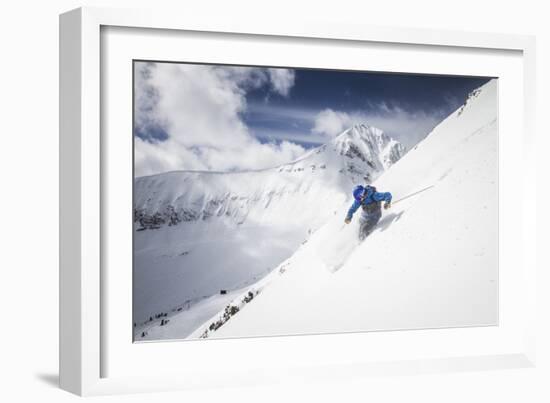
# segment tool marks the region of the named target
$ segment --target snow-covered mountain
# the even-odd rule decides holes
[[[263,278],[289,256],[346,203],[352,185],[374,180],[406,153],[404,147],[378,129],[365,125],[356,125],[325,144],[309,151],[296,161],[269,169],[240,172],[202,172],[180,171],[136,178],[134,188],[134,324],[136,340],[163,338],[184,338],[246,288]],[[178,316],[177,326],[171,318]]]
[[[207,219],[214,217],[226,217],[238,224],[244,224],[251,213],[256,219],[266,220],[265,209],[274,200],[282,198],[286,194],[291,193],[320,184],[331,187],[341,188],[347,191],[350,183],[364,182],[365,176],[369,182],[375,179],[405,154],[405,150],[401,143],[389,137],[379,129],[361,124],[354,126],[329,142],[308,152],[296,161],[277,167],[263,170],[238,172],[178,171],[137,178],[135,182],[134,220],[138,225],[137,230],[156,229],[162,226]],[[261,212],[258,217],[258,208]],[[268,210],[273,211],[273,206]]]
[[[465,104],[441,123],[421,142],[374,182],[378,189],[392,191],[395,200],[420,190],[427,189],[392,206],[383,216],[376,230],[361,244],[357,239],[358,219],[346,226],[341,223],[348,205],[344,204],[293,254],[268,275],[233,296],[228,304],[188,337],[215,338],[400,329],[495,325],[498,319],[498,190],[497,80],[493,80],[471,94]],[[174,317],[174,328],[185,318]],[[171,332],[167,327],[164,335],[169,336]]]

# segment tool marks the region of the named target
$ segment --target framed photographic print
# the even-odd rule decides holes
[[[134,166],[133,301],[134,341],[333,333],[372,330],[498,325],[498,249],[498,140],[497,111],[498,78],[362,72],[354,71],[218,65],[136,60],[134,64]]]
[[[534,259],[534,213],[521,206],[534,169],[532,92],[534,87],[533,38],[521,36],[393,29],[311,23],[285,27],[175,18],[166,13],[81,8],[61,16],[61,152],[60,378],[62,387],[77,394],[99,394],[262,383],[284,370],[284,378],[328,379],[335,373],[356,375],[409,373],[533,366]]]

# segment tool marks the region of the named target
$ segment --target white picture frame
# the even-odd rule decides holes
[[[60,20],[60,384],[63,389],[81,395],[128,393],[204,387],[252,385],[258,383],[365,376],[373,374],[399,374],[527,367],[535,365],[536,214],[522,198],[522,214],[517,233],[507,235],[503,242],[520,242],[513,258],[520,264],[515,273],[522,282],[501,282],[501,287],[515,287],[522,304],[512,316],[522,320],[500,321],[500,328],[431,330],[342,335],[309,336],[192,342],[193,353],[185,364],[164,361],[157,373],[134,373],[122,366],[113,371],[106,363],[131,359],[132,346],[114,345],[105,327],[110,325],[111,307],[104,281],[106,243],[102,229],[106,184],[116,168],[106,164],[106,141],[102,141],[101,133],[105,131],[102,106],[102,92],[109,91],[102,79],[103,31],[106,27],[153,29],[174,32],[213,33],[254,38],[257,42],[290,40],[307,45],[311,40],[330,41],[332,45],[376,43],[380,47],[394,45],[437,49],[466,50],[480,54],[493,51],[514,52],[515,61],[521,68],[509,73],[521,82],[521,126],[514,140],[523,154],[524,168],[515,174],[501,170],[501,180],[521,181],[519,194],[530,194],[520,189],[535,188],[535,115],[535,40],[529,36],[375,27],[337,23],[306,21],[299,25],[262,21],[197,19],[193,16],[165,11],[82,8],[61,15]],[[253,357],[271,350],[262,365],[251,369],[241,366],[221,366],[215,370],[206,367],[187,373],[186,367],[199,362],[201,355],[220,356],[229,343],[235,355],[231,358]],[[174,354],[182,343],[147,343],[139,353],[143,359]],[[375,346],[384,345],[379,354],[357,355],[337,349],[343,343],[350,345],[365,343],[366,338]],[[447,343],[457,339],[465,340],[464,349],[446,348]],[[291,359],[276,359],[287,350],[304,352]],[[509,307],[510,292],[500,292],[502,306]],[[311,348],[335,352],[319,359]],[[430,349],[436,339],[445,340],[435,349]],[[507,164],[505,151],[499,165]],[[408,354],[413,345],[418,354]],[[126,351],[123,357],[118,350]]]

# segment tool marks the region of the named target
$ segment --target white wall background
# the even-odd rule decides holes
[[[544,90],[549,89],[550,53],[550,30],[544,2],[533,0],[510,2],[467,0],[460,1],[424,0],[361,1],[341,0],[322,3],[293,0],[279,0],[271,2],[207,0],[190,2],[162,0],[74,1],[11,0],[0,5],[0,176],[0,210],[2,214],[0,234],[0,360],[1,376],[0,399],[7,402],[22,401],[58,402],[75,401],[75,397],[57,389],[58,259],[58,14],[81,5],[121,7],[156,7],[180,5],[185,13],[215,14],[244,18],[271,18],[281,20],[311,18],[373,24],[531,34],[538,35],[538,80],[539,185],[548,185],[548,157],[543,162],[544,150],[549,150],[549,126],[546,120],[550,106]],[[389,378],[382,377],[344,383],[295,385],[282,388],[264,387],[252,389],[97,398],[93,400],[142,402],[165,401],[257,401],[268,402],[293,401],[384,401],[407,402],[523,401],[534,402],[550,401],[548,382],[550,378],[550,333],[548,307],[548,274],[541,271],[539,299],[540,303],[539,365],[536,369]],[[549,214],[539,207],[539,267],[550,267],[548,258],[542,254]],[[538,197],[539,206],[549,206],[549,191],[540,187]]]

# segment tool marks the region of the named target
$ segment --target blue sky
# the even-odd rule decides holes
[[[284,69],[166,63],[134,62],[135,81],[134,122],[135,132],[136,175],[156,173],[176,169],[239,170],[273,166],[296,158],[307,149],[326,142],[354,124],[362,123],[378,127],[410,148],[427,135],[433,127],[464,103],[469,92],[487,82],[488,78],[461,77],[302,69]]]
[[[398,139],[410,147],[420,140],[439,122],[463,104],[469,92],[487,82],[487,78],[372,73],[345,71],[307,70],[295,70],[295,83],[288,97],[272,95],[267,87],[262,87],[250,92],[247,96],[248,108],[244,116],[245,121],[257,137],[263,141],[280,140],[286,139],[298,142],[307,147],[323,142],[323,137],[315,136],[312,130],[315,126],[315,118],[321,111],[328,110],[343,112],[360,120],[363,115],[367,125],[373,119],[388,134]]]

